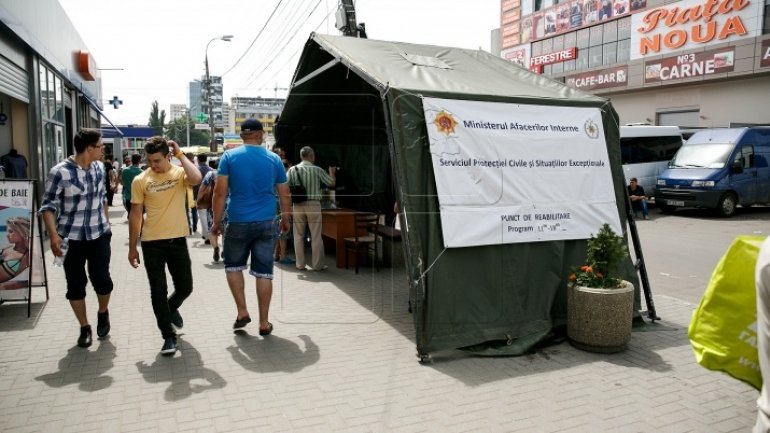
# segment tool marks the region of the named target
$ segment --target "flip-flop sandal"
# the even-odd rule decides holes
[[[259,331],[259,335],[264,336],[270,335],[272,333],[273,329],[273,324],[269,322],[268,323],[268,329],[265,330],[261,329]]]

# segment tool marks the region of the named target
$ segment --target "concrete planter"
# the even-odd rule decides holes
[[[586,351],[604,353],[612,353],[624,350],[630,340],[633,315],[633,284],[623,280],[621,287],[613,289],[592,288],[573,285],[568,286],[567,307],[567,334],[573,346]]]

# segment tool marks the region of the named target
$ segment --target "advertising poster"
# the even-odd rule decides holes
[[[599,21],[599,11],[601,7],[601,3],[600,0],[584,0],[583,7],[583,25],[589,25],[595,23]]]
[[[645,0],[631,0],[630,5],[630,7],[631,11],[635,11],[643,9],[647,7],[647,1]]]
[[[617,17],[618,16],[625,14],[629,12],[629,1],[627,0],[615,0],[613,6],[613,16]]]
[[[570,2],[571,7],[570,12],[570,29],[575,29],[582,26],[583,22],[583,8],[581,0],[574,0]]]
[[[734,47],[697,53],[685,54],[666,58],[645,64],[645,83],[663,82],[672,80],[702,76],[734,71]]]
[[[530,45],[527,44],[505,50],[501,52],[503,58],[524,68],[529,68],[530,49]]]
[[[570,29],[570,19],[571,15],[569,3],[565,3],[558,6],[556,16],[557,14],[556,23],[556,32],[561,33],[566,31]]]
[[[521,36],[520,43],[528,43],[532,38],[532,17],[527,17],[522,20],[521,29]]]
[[[622,232],[618,212],[600,110],[596,108],[547,106],[424,98],[423,104],[440,207],[443,239],[446,248],[588,238],[606,222],[617,232]]]
[[[45,282],[39,230],[35,230],[32,224],[37,224],[37,217],[33,214],[34,202],[33,181],[26,181],[2,180],[0,184],[0,301],[11,300],[27,300],[30,296],[30,287],[44,285]],[[34,269],[30,276],[30,268]]]
[[[545,25],[544,34],[545,36],[554,35],[557,31],[557,21],[556,12],[555,8],[551,8],[545,12],[544,17],[544,27]]]

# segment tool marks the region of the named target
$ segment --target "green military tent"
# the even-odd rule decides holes
[[[565,323],[567,278],[571,269],[585,258],[585,241],[605,220],[620,231],[626,227],[625,188],[620,158],[618,116],[608,101],[531,72],[483,51],[312,34],[301,55],[287,100],[276,127],[277,142],[295,162],[302,145],[314,147],[318,166],[338,165],[337,199],[343,206],[361,210],[390,211],[397,200],[403,211],[403,242],[418,353],[425,355],[445,349],[469,348],[483,354],[522,354]],[[639,310],[638,279],[629,258],[623,277],[637,286],[635,311]]]

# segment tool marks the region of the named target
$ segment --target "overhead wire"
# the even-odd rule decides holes
[[[248,86],[255,82],[268,67],[274,62],[277,57],[274,57],[263,69],[256,75],[254,79],[250,81],[247,85]],[[307,22],[318,7],[321,3],[321,0],[318,1],[301,25],[303,25]],[[279,50],[281,53],[294,39],[297,36],[298,32],[295,32],[289,39]]]
[[[301,18],[301,12],[307,9],[305,1],[305,0],[298,6],[294,8],[290,16],[283,20],[280,33],[279,32],[275,39],[265,43],[266,48],[263,52],[271,53],[275,52],[274,50],[281,42],[285,38],[291,34],[292,30]],[[253,78],[257,68],[255,68],[244,81],[248,81]]]
[[[271,81],[282,71],[285,66],[289,63],[299,54],[300,54],[304,46],[301,46],[293,52],[288,58],[286,62],[283,63],[271,77],[266,80]],[[321,22],[314,28],[313,32],[316,32],[324,23],[328,22],[328,18],[337,11],[333,10],[328,12]]]
[[[232,71],[247,54],[254,45],[263,32],[270,22],[273,16],[284,0],[279,0],[278,3],[271,13],[266,22],[252,41],[248,48],[244,52],[228,70],[221,75],[223,76]]]

